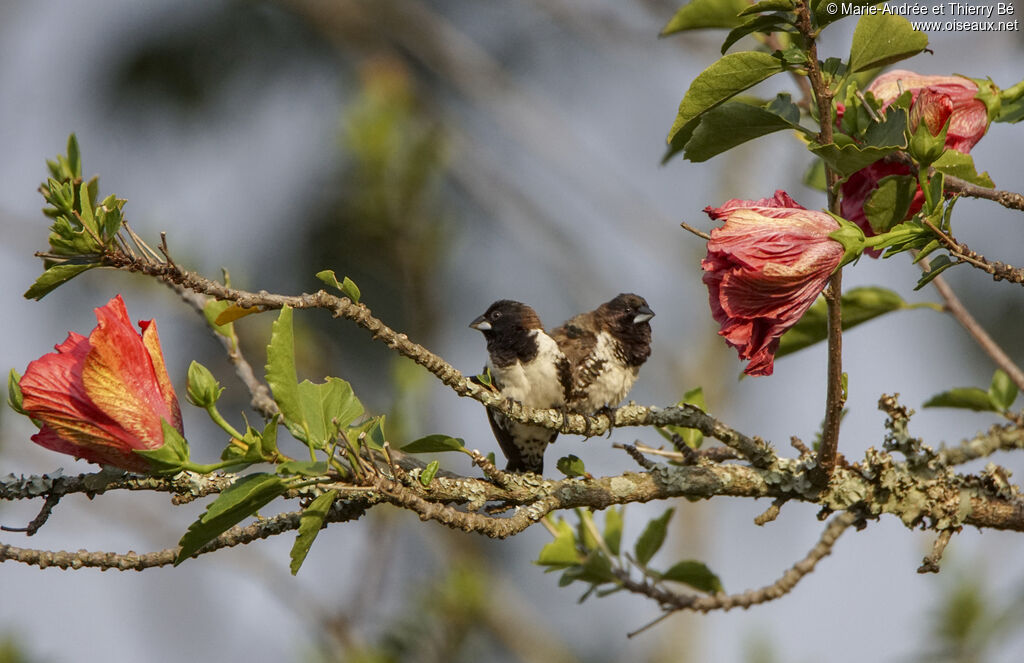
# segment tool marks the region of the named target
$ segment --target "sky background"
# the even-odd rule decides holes
[[[244,408],[245,397],[197,316],[166,290],[130,274],[90,272],[36,303],[20,297],[37,275],[47,227],[36,188],[72,131],[79,137],[86,176],[99,173],[101,193],[127,198],[126,215],[136,232],[155,241],[164,230],[176,260],[212,277],[226,266],[239,288],[285,292],[315,291],[320,268],[353,275],[371,309],[466,372],[477,372],[484,361],[484,340],[466,325],[499,297],[529,302],[550,327],[623,291],[643,294],[654,308],[654,352],[629,398],[644,404],[671,404],[692,387],[703,385],[711,412],[741,431],[768,439],[786,454],[792,434],[810,443],[823,414],[824,347],[816,347],[778,361],[773,377],[737,380],[743,367],[715,334],[700,276],[701,241],[679,229],[680,220],[709,230],[704,206],[786,190],[808,208],[823,207],[824,195],[800,184],[810,157],[789,134],[773,135],[702,164],[660,161],[676,108],[691,80],[716,58],[720,31],[656,38],[677,6],[656,0],[629,2],[218,2],[146,0],[6,0],[0,4],[0,276],[3,282],[0,366],[21,370],[73,330],[84,334],[96,324],[91,310],[121,291],[133,319],[157,319],[168,365],[180,396],[191,359],[210,365]],[[0,638],[12,634],[35,661],[178,661],[184,655],[214,660],[310,660],[325,616],[343,614],[356,638],[371,643],[399,616],[412,613],[425,588],[462,559],[484,570],[508,630],[531,634],[501,649],[470,641],[463,660],[742,661],[773,651],[779,661],[909,661],[920,655],[932,612],[960,575],[989,583],[996,603],[1021,594],[1024,572],[1020,534],[966,530],[952,540],[941,576],[914,573],[933,538],[886,517],[844,537],[815,573],[782,600],[746,611],[674,616],[640,637],[624,636],[659,614],[652,602],[620,595],[576,605],[578,593],[531,563],[550,535],[538,526],[508,542],[493,542],[420,523],[412,514],[378,509],[369,519],[323,531],[297,578],[287,575],[290,536],[204,556],[180,567],[135,573],[45,570],[9,563],[0,566]],[[843,337],[850,392],[840,449],[851,460],[882,441],[881,393],[900,392],[901,403],[918,410],[910,430],[930,443],[955,442],[995,423],[987,414],[920,409],[929,396],[952,386],[987,385],[993,368],[950,317],[919,309],[877,320]],[[481,410],[373,345],[364,334],[307,313],[306,375],[346,377],[372,412],[395,412],[408,439],[438,431],[463,437],[471,447],[497,451]],[[769,503],[722,498],[695,504],[679,500],[662,565],[693,556],[709,563],[731,592],[769,584],[810,549],[823,529],[810,505],[786,505],[777,521],[759,529],[751,522]],[[4,532],[1,541],[24,547],[145,552],[173,546],[202,505],[169,509],[167,496],[140,494],[65,499],[35,538]],[[374,90],[404,111],[410,137],[437,136],[430,187],[381,227],[351,130],[374,117]],[[930,33],[930,50],[904,65],[924,74],[964,73],[1009,86],[1021,79],[1022,33]],[[1024,361],[1019,291],[962,267],[948,279],[1014,358]],[[1024,241],[1020,215],[980,200],[957,203],[957,237],[993,259],[1019,264]],[[5,410],[0,416],[0,475],[91,471],[89,466],[35,447],[30,423]],[[1024,192],[1024,132],[996,124],[972,152],[1001,188]],[[611,442],[661,442],[651,431],[629,430],[602,439],[560,438],[548,459],[574,452],[596,476],[635,468]],[[844,286],[884,284],[913,301],[937,301],[928,289],[913,293],[917,271],[907,260],[863,261],[844,274]],[[196,409],[183,404],[194,455],[214,458],[223,443]],[[253,366],[260,366],[270,317],[239,322]],[[847,19],[824,32],[821,56],[846,55],[854,22]],[[20,526],[34,518],[38,503],[2,503],[0,523]],[[668,504],[628,507],[626,541]],[[989,661],[1018,661],[1024,639],[1019,632],[996,648]],[[780,75],[754,91],[766,97],[794,86]],[[995,458],[1021,475],[1021,458]],[[389,261],[415,268],[374,269]]]

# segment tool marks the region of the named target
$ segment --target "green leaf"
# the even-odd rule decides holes
[[[439,468],[439,461],[433,459],[422,471],[419,476],[419,481],[424,487],[428,487],[433,480]]]
[[[993,121],[998,122],[1016,123],[1024,119],[1024,80],[1013,86],[1002,90],[1000,94],[1000,109]]]
[[[791,0],[761,0],[761,1],[749,6],[738,14],[744,16],[770,11],[788,11],[795,8],[795,3]]]
[[[329,467],[326,461],[303,461],[291,460],[279,464],[275,466],[275,473],[282,475],[291,475],[311,477],[317,477],[324,476],[328,473]]]
[[[949,390],[936,395],[923,404],[923,407],[945,407],[967,409],[978,411],[989,411],[998,412],[1002,410],[988,392],[976,387],[962,387]]]
[[[615,582],[617,578],[613,572],[610,560],[599,550],[594,550],[588,555],[579,567],[567,570],[564,575],[576,580],[597,585],[610,582]]]
[[[556,468],[568,477],[572,478],[586,475],[585,463],[582,460],[573,454],[559,458],[556,464]]]
[[[360,289],[350,278],[346,276],[343,281],[339,283],[333,270],[323,270],[316,273],[316,277],[328,285],[333,287],[339,290],[354,303],[358,303],[360,299],[361,295]]]
[[[669,148],[662,162],[667,160],[684,148],[697,127],[701,115],[731,98],[738,93],[784,70],[784,61],[773,55],[761,52],[748,51],[725,55],[702,72],[694,79],[680,104],[677,117],[669,133],[668,140]]]
[[[293,435],[318,448],[322,447],[364,412],[362,404],[355,396],[349,383],[337,377],[329,377],[322,383],[315,383],[305,380],[297,386],[302,416],[298,421],[293,421],[289,427]],[[300,437],[305,434],[309,437]]]
[[[864,204],[863,209],[871,227],[877,235],[883,233],[905,220],[918,188],[916,177],[909,175],[890,175],[880,179],[877,188],[869,195]]]
[[[181,549],[174,563],[176,567],[221,534],[247,517],[252,515],[286,491],[288,486],[279,476],[273,474],[257,473],[239,479],[218,496],[207,508],[203,515],[192,524],[179,542]]]
[[[42,273],[33,284],[24,294],[24,298],[39,300],[64,283],[87,270],[97,267],[97,263],[78,264],[64,263],[51,266]]]
[[[711,594],[719,593],[724,591],[721,581],[704,563],[693,560],[685,560],[674,565],[661,575],[661,579],[683,583],[697,590]]]
[[[99,238],[100,234],[96,219],[93,213],[93,209],[89,202],[89,193],[88,184],[84,182],[80,184],[79,193],[79,200],[80,212],[79,217],[83,226],[89,233],[92,237]]]
[[[826,176],[825,165],[823,160],[819,159],[814,159],[804,174],[803,180],[803,184],[808,187],[814,189],[824,192],[828,190]]]
[[[9,394],[8,403],[11,408],[17,413],[28,416],[28,414],[23,407],[23,395],[20,386],[20,381],[21,377],[16,370],[12,368],[9,372],[8,387]]]
[[[849,330],[860,324],[890,312],[907,309],[928,308],[941,311],[942,307],[933,303],[906,303],[899,294],[887,289],[878,287],[858,287],[843,293],[841,301],[842,305],[842,330]],[[776,358],[789,354],[824,340],[827,336],[827,308],[823,297],[809,308],[800,321],[783,335],[778,348],[775,354]]]
[[[559,519],[554,525],[556,532],[555,539],[542,548],[535,563],[542,566],[552,567],[552,570],[559,568],[564,568],[578,565],[583,560],[577,549],[575,535],[573,529],[566,521]]]
[[[898,150],[900,147],[893,147],[883,148],[871,146],[862,147],[852,143],[841,146],[833,143],[823,145],[816,142],[811,142],[808,149],[819,157],[843,177],[847,177]]]
[[[671,424],[663,427],[659,427],[655,429],[663,437],[670,442],[674,442],[673,435],[678,435],[690,448],[697,449],[702,445],[703,435],[699,430]],[[675,406],[682,406],[686,404],[694,405],[702,410],[706,410],[706,405],[702,387],[699,386],[686,392],[681,400],[677,402]]]
[[[229,322],[225,324],[217,324],[217,320],[224,311],[232,305],[231,301],[210,299],[205,304],[203,310],[204,316],[209,326],[217,333],[228,338],[234,338],[234,334],[233,323]]]
[[[67,174],[69,179],[74,179],[82,177],[81,154],[76,135],[72,132],[69,136],[67,144],[67,155],[66,162],[70,169]]]
[[[331,490],[322,494],[312,501],[302,512],[296,539],[290,554],[291,561],[290,568],[292,575],[296,575],[305,559],[312,544],[323,526],[324,520],[329,510],[337,497],[337,490]]]
[[[884,66],[910,57],[924,50],[928,44],[928,39],[925,33],[914,30],[909,21],[903,17],[889,14],[876,13],[863,15],[858,22],[854,32],[849,60],[849,68],[851,72],[859,72],[870,68]]]
[[[299,390],[294,355],[294,337],[292,320],[293,316],[292,307],[284,306],[272,327],[271,340],[267,348],[266,380],[272,391],[274,399],[278,405],[285,422],[295,425],[303,425],[304,415]],[[305,434],[302,439],[306,439]]]
[[[1004,371],[997,369],[993,376],[988,392],[991,402],[1002,411],[1009,410],[1016,398],[1018,393],[1018,388]]]
[[[744,37],[752,33],[794,32],[792,15],[788,17],[783,14],[767,14],[749,18],[731,30],[727,36],[721,47],[721,53],[725,54],[731,46]]]
[[[704,113],[684,149],[684,155],[687,160],[694,162],[702,162],[750,140],[782,130],[805,130],[798,124],[799,112],[797,110],[797,120],[779,114],[767,108],[760,107],[741,102],[727,102]]]
[[[972,156],[952,149],[947,149],[937,160],[932,163],[932,167],[946,175],[957,177],[982,187],[994,188],[994,184],[987,172],[977,173]]]
[[[930,261],[930,269],[920,278],[915,286],[914,291],[919,290],[944,271],[960,263],[951,260],[947,255],[940,255]]]
[[[645,566],[663,545],[666,535],[668,523],[674,512],[674,508],[668,508],[663,515],[650,521],[636,542],[634,548],[634,556],[640,565]]]
[[[160,447],[153,449],[133,449],[134,453],[147,459],[154,473],[168,475],[178,474],[190,460],[190,454],[187,442],[178,430],[171,425],[165,420],[161,420],[164,443]]]
[[[710,28],[731,28],[743,21],[737,15],[749,5],[745,0],[693,0],[680,8],[661,31],[660,36],[666,36],[683,31]]]
[[[603,533],[603,537],[606,545],[613,555],[620,555],[621,541],[624,522],[622,508],[609,507],[605,512],[605,528]]]
[[[384,432],[385,415],[379,415],[356,425],[352,426],[345,432],[351,443],[364,445],[368,447],[379,451],[383,450],[383,446],[386,439]]]
[[[420,438],[400,448],[402,452],[415,454],[420,453],[435,453],[449,451],[463,451],[465,443],[463,439],[441,434],[435,434]]]

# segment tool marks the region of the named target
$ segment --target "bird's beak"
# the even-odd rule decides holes
[[[481,315],[472,321],[469,325],[469,327],[478,330],[482,332],[492,330],[492,325],[487,321],[483,315]]]
[[[639,324],[648,321],[654,317],[655,313],[647,305],[641,305],[637,310],[637,314],[633,319],[633,324]]]

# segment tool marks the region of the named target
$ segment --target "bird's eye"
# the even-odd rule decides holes
[[[495,320],[501,317],[502,313],[499,311],[493,311],[491,318]]]

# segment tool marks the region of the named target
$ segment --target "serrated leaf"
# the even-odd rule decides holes
[[[721,581],[704,563],[693,560],[685,560],[674,565],[661,575],[662,579],[683,583],[697,590],[711,594],[719,593],[724,591]]]
[[[305,559],[312,544],[323,527],[324,520],[337,496],[337,490],[329,490],[316,498],[302,511],[296,539],[290,553],[290,570],[292,575],[296,575]]]
[[[419,476],[419,481],[424,487],[428,487],[433,480],[439,468],[439,461],[433,459],[421,472]]]
[[[436,453],[448,451],[464,451],[464,439],[441,434],[435,434],[420,438],[400,448],[399,450],[406,453]]]
[[[581,459],[571,454],[558,459],[556,464],[556,468],[568,477],[572,478],[586,475],[585,464]]]
[[[879,67],[905,59],[924,50],[928,44],[927,34],[914,30],[909,21],[901,16],[889,14],[876,13],[863,15],[858,22],[854,32],[848,64],[851,72],[858,72],[875,67]]]
[[[45,270],[36,280],[32,286],[24,293],[23,298],[39,300],[67,281],[88,270],[98,266],[96,263],[80,264],[65,263],[54,265]]]
[[[918,188],[917,179],[910,175],[891,175],[881,178],[878,182],[877,188],[867,197],[863,206],[863,210],[875,235],[884,233],[905,220]]]
[[[1003,370],[997,369],[994,374],[988,392],[991,402],[1002,411],[1006,411],[1011,407],[1017,396],[1018,392],[1018,387]]]
[[[613,555],[620,555],[621,543],[624,521],[622,508],[609,507],[605,512],[605,518],[604,522],[605,526],[603,537],[606,545]]]
[[[542,548],[535,563],[542,566],[547,566],[553,569],[564,568],[577,565],[583,560],[577,549],[574,529],[565,521],[560,518],[554,525],[556,533],[555,539]]]
[[[800,125],[771,110],[741,102],[727,102],[704,113],[684,148],[684,157],[691,162],[702,162],[750,140],[783,130],[804,130]]]
[[[214,318],[214,325],[223,326],[253,314],[262,312],[261,307],[243,307],[234,303],[230,303]],[[291,307],[284,307],[290,309]]]
[[[994,184],[987,172],[977,173],[974,161],[972,156],[952,149],[946,149],[942,156],[932,163],[932,167],[946,175],[957,177],[982,187],[994,188]]]
[[[813,141],[808,147],[810,151],[818,156],[829,166],[843,177],[847,177],[898,150],[900,147],[888,147],[860,146],[852,143],[839,146],[837,143],[822,144]]]
[[[650,521],[634,545],[634,556],[639,564],[646,565],[662,546],[666,536],[668,523],[674,512],[674,508],[668,508],[663,515]]]
[[[191,525],[179,542],[181,549],[174,563],[175,567],[180,564],[228,529],[250,516],[282,494],[287,490],[287,485],[278,475],[259,473],[240,478],[217,497],[207,508],[203,515]]]
[[[931,303],[908,303],[898,294],[882,287],[857,287],[842,294],[842,327],[844,331],[880,316],[898,310],[922,308],[929,308],[942,311],[941,305]],[[783,335],[778,348],[775,354],[776,358],[789,354],[824,340],[827,336],[827,309],[824,299],[820,299],[811,306],[798,323]]]
[[[326,444],[364,412],[362,404],[355,396],[349,383],[337,377],[329,377],[322,383],[315,383],[305,380],[297,386],[301,414],[299,418],[289,421],[286,413],[285,419],[290,431],[304,441],[318,448]]]
[[[746,0],[692,0],[677,11],[661,31],[660,36],[666,36],[688,30],[712,28],[731,28],[743,21],[737,15],[748,6]]]
[[[297,377],[294,356],[294,339],[291,307],[285,306],[272,326],[271,340],[267,350],[266,381],[286,423],[301,427],[305,424]]]
[[[677,116],[668,136],[669,149],[663,159],[663,163],[683,149],[691,137],[702,114],[728,100],[735,95],[784,70],[784,63],[780,58],[763,52],[747,51],[725,55],[702,72],[694,79],[680,104]]]
[[[977,387],[962,387],[949,390],[936,395],[923,404],[923,407],[945,407],[967,409],[978,411],[990,411],[997,412],[1001,409],[992,399],[989,393]]]

